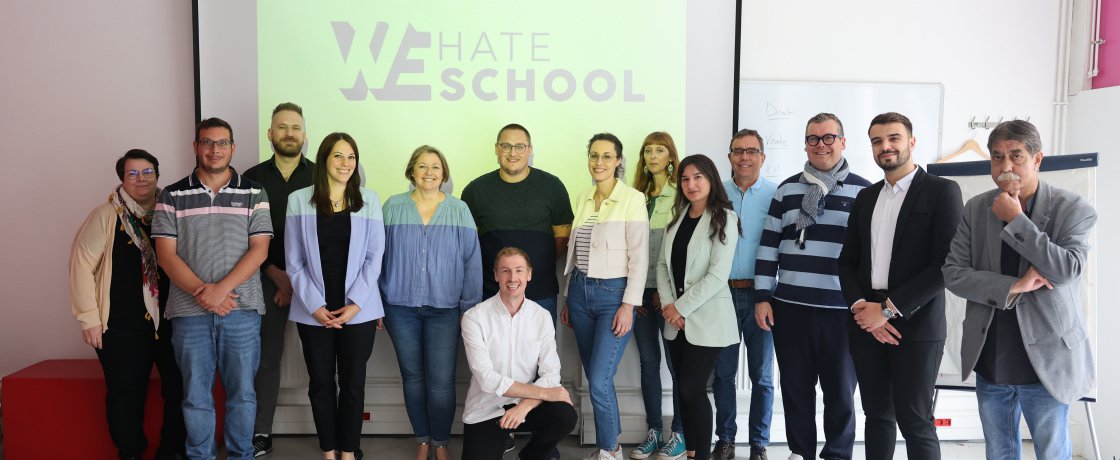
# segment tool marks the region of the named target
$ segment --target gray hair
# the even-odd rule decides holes
[[[819,123],[823,123],[831,120],[837,123],[839,132],[837,133],[840,137],[844,137],[844,129],[842,123],[838,117],[831,113],[821,112],[809,119],[806,125],[806,134],[810,125]]]
[[[994,145],[999,142],[1008,140],[1021,142],[1025,145],[1031,157],[1042,150],[1042,143],[1039,132],[1035,126],[1029,122],[1024,120],[1013,120],[999,123],[993,130],[989,136],[987,146],[990,152]]]

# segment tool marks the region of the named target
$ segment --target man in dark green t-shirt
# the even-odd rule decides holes
[[[533,151],[529,132],[522,125],[510,124],[500,130],[494,147],[500,168],[474,179],[462,192],[462,200],[468,205],[478,227],[484,274],[493,273],[493,262],[498,251],[505,247],[518,247],[528,254],[535,273],[526,290],[526,296],[549,311],[555,325],[557,300],[559,288],[555,267],[557,254],[565,254],[572,221],[574,217],[566,188],[556,176],[529,166]],[[484,299],[497,294],[498,286],[494,280],[484,275]]]

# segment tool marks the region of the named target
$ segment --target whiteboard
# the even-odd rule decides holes
[[[1043,158],[1040,175],[1041,180],[1059,188],[1076,193],[1086,198],[1092,206],[1096,209],[1096,168],[1098,164],[1098,155],[1094,153],[1085,154],[1050,156]],[[968,381],[962,381],[960,353],[963,320],[965,316],[965,301],[946,290],[947,337],[945,351],[937,381],[938,387],[975,388],[975,372],[971,375]],[[963,198],[965,202],[977,195],[996,188],[990,176],[991,167],[989,161],[974,161],[944,164],[932,164],[927,166],[928,172],[956,181],[960,185]],[[1090,251],[1087,256],[1086,270],[1082,276],[1080,290],[1083,312],[1095,363],[1099,363],[1097,320],[1097,259],[1095,251],[1097,240],[1095,229],[1090,238]],[[1087,397],[1095,400],[1099,382]]]
[[[742,80],[739,85],[737,130],[749,128],[759,131],[764,140],[766,157],[762,175],[777,183],[803,170],[807,158],[804,148],[805,125],[809,118],[821,112],[834,113],[841,121],[847,138],[845,156],[849,163],[849,170],[873,182],[882,176],[882,171],[874,162],[867,133],[870,122],[876,115],[887,112],[898,112],[910,118],[917,144],[914,161],[921,163],[934,160],[941,150],[943,88],[940,83],[873,83],[839,82],[752,81]]]

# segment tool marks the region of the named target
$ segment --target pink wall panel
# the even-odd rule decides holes
[[[1120,0],[1102,0],[1101,5],[1101,38],[1106,42],[1100,47],[1099,62],[1099,73],[1097,77],[1093,78],[1092,85],[1094,89],[1115,86],[1120,86]]]

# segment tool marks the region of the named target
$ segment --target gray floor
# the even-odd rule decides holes
[[[362,442],[362,449],[368,459],[411,459],[415,452],[415,444],[413,438],[365,436]],[[262,460],[310,460],[321,459],[317,446],[317,440],[312,436],[280,436],[275,439],[273,453],[258,458]],[[943,442],[942,447],[942,456],[943,460],[966,459],[984,459],[984,444],[976,442],[961,443],[955,442]],[[582,459],[593,450],[589,447],[579,447],[578,438],[573,436],[560,445],[561,458],[566,459]],[[773,445],[768,448],[768,457],[772,460],[786,460],[790,451],[783,445]],[[459,438],[452,438],[450,450],[452,459],[460,459]],[[1034,460],[1035,456],[1030,443],[1024,443],[1023,460]],[[863,445],[856,444],[853,458],[864,459]],[[895,459],[905,459],[905,449],[901,444],[895,455]],[[747,458],[750,448],[740,447],[737,458]],[[503,460],[512,460],[517,459],[513,452],[505,456]],[[518,446],[523,445],[526,439],[518,436]],[[632,446],[624,446],[627,453]]]

